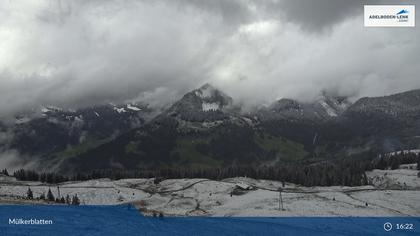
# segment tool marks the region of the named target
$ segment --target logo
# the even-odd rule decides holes
[[[406,14],[410,12],[407,10],[402,10],[395,15],[397,15]]]
[[[364,23],[365,27],[415,27],[415,5],[364,5]]]

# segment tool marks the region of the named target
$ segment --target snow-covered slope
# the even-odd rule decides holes
[[[420,190],[420,179],[417,175],[418,171],[416,171],[417,167],[416,164],[411,164],[409,165],[400,165],[400,169],[392,170],[374,170],[370,172],[367,172],[367,175],[371,184],[377,188],[390,189],[411,189]]]
[[[388,170],[388,175],[395,179],[395,183],[402,185],[404,181],[410,189],[403,190],[389,187],[378,189],[373,186],[349,187],[334,186],[330,187],[313,187],[309,188],[288,184],[284,186],[279,181],[259,180],[247,178],[233,178],[220,181],[215,181],[204,179],[168,179],[154,185],[153,179],[126,179],[115,181],[105,179],[93,180],[82,182],[68,182],[59,185],[60,196],[73,195],[78,194],[82,204],[112,204],[131,203],[138,207],[143,213],[162,212],[166,215],[190,215],[229,216],[418,216],[420,212],[418,201],[420,186],[413,176],[418,172],[413,170]],[[50,188],[55,196],[58,196],[58,186],[41,184],[37,182],[17,182],[8,180],[0,182],[0,202],[29,202],[21,198],[25,195],[29,185],[36,197],[45,192]],[[367,174],[372,181],[384,174],[380,171],[375,170]],[[279,209],[279,188],[282,188],[283,211]],[[245,188],[242,186],[249,186],[250,190],[235,191],[238,187]]]
[[[262,120],[279,119],[306,120],[319,121],[323,122],[336,117],[340,115],[348,108],[351,103],[344,97],[331,96],[324,93],[313,102],[301,102],[294,100],[285,98],[281,99],[274,103],[269,107],[260,111],[259,116]]]

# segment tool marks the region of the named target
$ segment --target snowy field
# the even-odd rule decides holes
[[[376,170],[367,173],[371,185],[356,187],[343,187],[339,186],[325,187],[304,187],[286,183],[281,193],[283,205],[283,210],[280,209],[279,193],[278,189],[283,186],[279,181],[257,180],[241,177],[216,181],[204,179],[167,179],[155,185],[153,179],[126,179],[115,181],[103,179],[80,182],[68,182],[60,184],[58,189],[57,185],[50,185],[37,182],[24,182],[4,179],[0,181],[0,204],[46,204],[45,202],[24,199],[29,186],[32,190],[35,198],[42,194],[46,194],[50,187],[55,197],[77,194],[82,204],[91,205],[114,205],[128,203],[132,203],[144,214],[148,215],[161,213],[165,215],[184,216],[324,216],[420,216],[420,180],[417,176],[418,171],[411,169],[399,169],[395,170]]]

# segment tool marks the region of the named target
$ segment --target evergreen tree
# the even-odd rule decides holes
[[[72,204],[73,205],[80,205],[80,201],[77,195],[77,193],[74,197],[73,195]]]
[[[33,193],[30,187],[28,187],[27,194],[27,199],[28,199],[32,200],[33,198]]]
[[[383,157],[382,156],[377,164],[377,169],[381,169],[382,170],[386,169],[386,165],[385,161]]]
[[[52,202],[55,201],[55,198],[52,192],[51,193],[51,189],[49,189],[47,195],[47,200]]]
[[[65,203],[67,204],[71,204],[71,200],[69,195],[67,195],[65,199]]]
[[[9,174],[6,168],[3,170],[2,169],[2,174],[7,175],[5,176],[9,176]]]
[[[400,159],[397,157],[393,157],[395,158],[391,158],[391,163],[390,165],[392,166],[390,166],[392,170],[398,169],[400,164]]]
[[[369,183],[368,178],[366,174],[367,173],[363,173],[363,185],[368,185]]]

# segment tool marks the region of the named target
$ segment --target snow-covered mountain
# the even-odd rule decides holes
[[[17,150],[20,154],[27,155],[39,155],[44,156],[52,153],[61,152],[74,146],[81,145],[88,145],[96,143],[101,140],[108,140],[132,129],[139,127],[151,118],[152,110],[145,105],[128,103],[119,105],[109,104],[96,106],[74,110],[72,109],[63,109],[52,105],[44,106],[17,114],[14,121],[8,120],[3,129],[9,134],[9,139],[2,142],[3,149],[8,148]]]
[[[240,112],[240,107],[234,104],[233,99],[220,90],[209,84],[205,84],[199,88],[191,91],[187,93],[164,112],[158,116],[156,120],[169,118],[177,122],[179,129],[188,130],[205,129],[229,123],[235,123],[241,125],[249,125],[254,122],[250,119],[243,116]]]
[[[185,121],[194,121],[198,122],[219,120],[224,119],[228,117],[227,113],[230,107],[231,108],[233,103],[233,99],[225,94],[221,91],[215,88],[209,84],[205,84],[205,85],[186,94],[178,101],[171,106],[166,112],[167,115],[178,118]]]
[[[390,96],[374,98],[363,98],[352,104],[344,97],[332,96],[324,92],[314,102],[301,102],[285,98],[275,102],[270,106],[244,114],[232,98],[213,86],[206,84],[199,88],[187,93],[170,107],[155,116],[156,112],[141,104],[104,105],[75,110],[67,110],[52,106],[45,106],[38,109],[38,115],[34,116],[23,113],[19,114],[11,128],[0,124],[0,139],[3,149],[14,149],[23,154],[43,159],[45,163],[49,162],[54,163],[62,170],[88,171],[94,169],[125,169],[171,167],[179,168],[192,167],[216,167],[234,165],[275,165],[284,161],[312,161],[333,158],[342,158],[357,155],[367,156],[373,153],[390,152],[402,149],[419,149],[420,107],[420,89]]]
[[[392,95],[388,96],[378,97],[365,97],[360,99],[353,104],[349,109],[348,113],[363,113],[367,115],[372,115],[379,114],[397,118],[400,119],[416,116],[420,113],[420,89],[418,89]]]
[[[262,108],[258,114],[262,120],[280,119],[303,120],[308,120],[320,122],[323,122],[329,119],[335,118],[341,115],[351,104],[347,98],[327,95],[328,94],[324,93],[313,102],[300,102],[295,100],[284,98],[277,101],[267,108]]]

